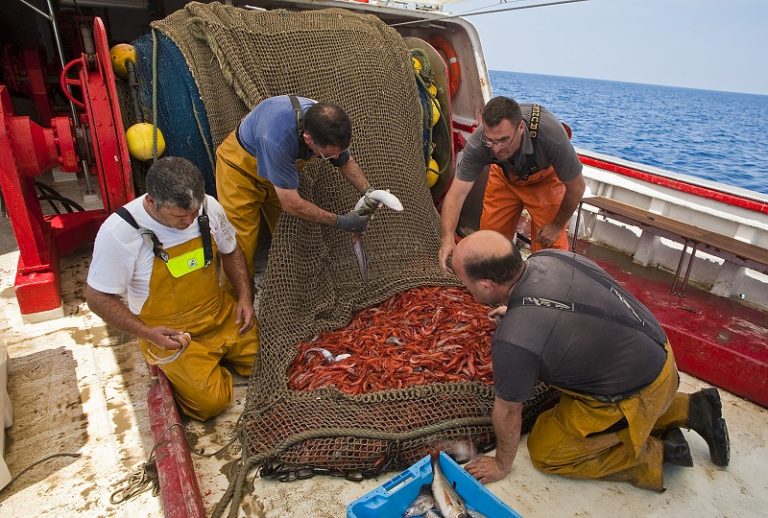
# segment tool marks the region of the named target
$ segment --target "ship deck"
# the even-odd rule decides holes
[[[34,324],[23,324],[14,298],[13,282],[18,252],[13,250],[0,254],[0,331],[9,351],[9,390],[14,403],[14,425],[6,430],[6,460],[16,479],[0,493],[0,516],[163,516],[161,500],[147,492],[117,505],[109,501],[119,482],[147,460],[153,450],[146,396],[153,381],[134,340],[110,328],[89,311],[82,297],[90,252],[87,248],[62,259],[62,289],[65,318]],[[768,456],[768,410],[727,391],[721,390],[724,414],[731,434],[731,465],[724,469],[711,464],[705,442],[693,432],[684,432],[693,452],[694,468],[665,467],[665,494],[637,489],[625,483],[569,480],[542,474],[533,468],[523,441],[512,473],[504,480],[489,485],[490,490],[523,516],[760,516],[768,505],[768,476],[765,460]],[[605,249],[590,247],[582,250],[596,259],[652,307],[667,328],[707,336],[725,348],[757,349],[759,354],[765,355],[766,315],[725,301],[691,288],[683,298],[668,294],[671,274],[642,268]],[[290,516],[343,517],[347,504],[394,476],[395,472],[358,483],[322,476],[288,484],[256,478],[244,499],[240,516],[281,517]],[[191,445],[197,451],[211,453],[229,443],[245,398],[245,379],[237,382],[235,403],[224,415],[204,423],[184,421]],[[236,443],[212,458],[192,455],[206,511],[209,515],[225,490],[238,455]],[[739,376],[714,355],[707,359],[709,372],[735,377]],[[710,383],[684,373],[680,389],[692,392]],[[22,473],[23,469],[52,455],[57,455]]]

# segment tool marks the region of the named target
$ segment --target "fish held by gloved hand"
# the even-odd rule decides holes
[[[369,190],[359,199],[354,208],[358,212],[362,211],[371,214],[377,209],[383,206],[387,207],[398,212],[403,211],[403,206],[399,199],[387,190]]]
[[[399,199],[387,190],[373,190],[369,189],[358,201],[351,212],[357,213],[361,217],[370,218],[373,213],[380,207],[385,206],[391,209],[399,212],[403,210],[403,206]],[[362,231],[353,231],[352,236],[352,241],[353,249],[362,281],[367,284],[368,280],[368,268],[367,257],[363,246],[362,235]]]

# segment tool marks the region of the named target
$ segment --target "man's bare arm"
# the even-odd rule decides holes
[[[231,253],[227,254],[220,253],[221,258],[224,271],[235,290],[237,297],[252,300],[253,296],[252,291],[252,282],[247,271],[245,257],[238,244]]]
[[[369,187],[369,183],[365,177],[364,174],[352,155],[349,159],[339,170],[345,178],[348,181],[356,188],[358,192],[363,193]]]
[[[444,271],[448,271],[447,259],[455,246],[455,233],[463,205],[474,184],[474,181],[466,181],[454,178],[450,188],[444,200],[441,211],[441,246],[439,254],[440,267]]]
[[[477,457],[466,465],[467,471],[484,484],[503,479],[511,470],[519,446],[522,418],[522,403],[508,402],[497,397],[496,396],[492,413],[492,421],[496,438],[496,457],[484,456]]]
[[[220,254],[222,261],[224,271],[235,290],[238,299],[237,306],[237,322],[242,325],[239,330],[242,335],[253,326],[254,320],[252,282],[247,269],[244,254],[238,245],[234,250],[228,254]]]
[[[492,421],[496,438],[496,463],[505,476],[510,472],[517,453],[521,434],[523,403],[505,401],[497,396],[494,401],[494,405],[492,413]]]
[[[553,221],[542,225],[537,234],[536,239],[542,246],[547,247],[551,246],[558,238],[578,206],[581,199],[586,188],[586,184],[582,175],[580,175],[570,181],[563,182],[566,188],[562,201]]]
[[[85,295],[88,307],[108,324],[120,330],[153,343],[162,349],[176,349],[188,345],[189,340],[184,331],[160,326],[156,327],[147,326],[140,318],[132,313],[118,296],[96,290],[87,285]]]
[[[282,209],[286,212],[302,219],[321,224],[332,226],[336,224],[336,214],[329,212],[310,202],[302,198],[295,189],[283,189],[275,186],[276,193],[281,204]]]
[[[564,196],[559,209],[553,221],[553,223],[562,229],[569,221],[579,204],[586,189],[586,183],[582,174],[571,180],[563,182],[566,188]]]

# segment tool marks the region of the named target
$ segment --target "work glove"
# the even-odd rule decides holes
[[[375,188],[369,186],[362,195],[358,201],[355,206],[355,210],[359,213],[365,215],[372,215],[380,205],[378,201],[368,197],[371,193],[375,191]]]
[[[364,232],[370,219],[370,215],[361,215],[354,209],[343,215],[337,215],[335,227],[339,229],[351,232],[360,233]]]

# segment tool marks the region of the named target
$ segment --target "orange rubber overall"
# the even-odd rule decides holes
[[[482,214],[480,222],[480,229],[497,231],[511,239],[515,237],[518,224],[523,208],[526,208],[531,218],[531,247],[534,252],[543,248],[535,238],[540,228],[545,224],[553,221],[559,209],[566,190],[565,185],[559,180],[553,166],[533,174],[525,181],[517,179],[511,181],[506,178],[500,166],[491,164],[484,197]],[[569,244],[565,228],[563,228],[559,236],[550,248],[568,250]]]

